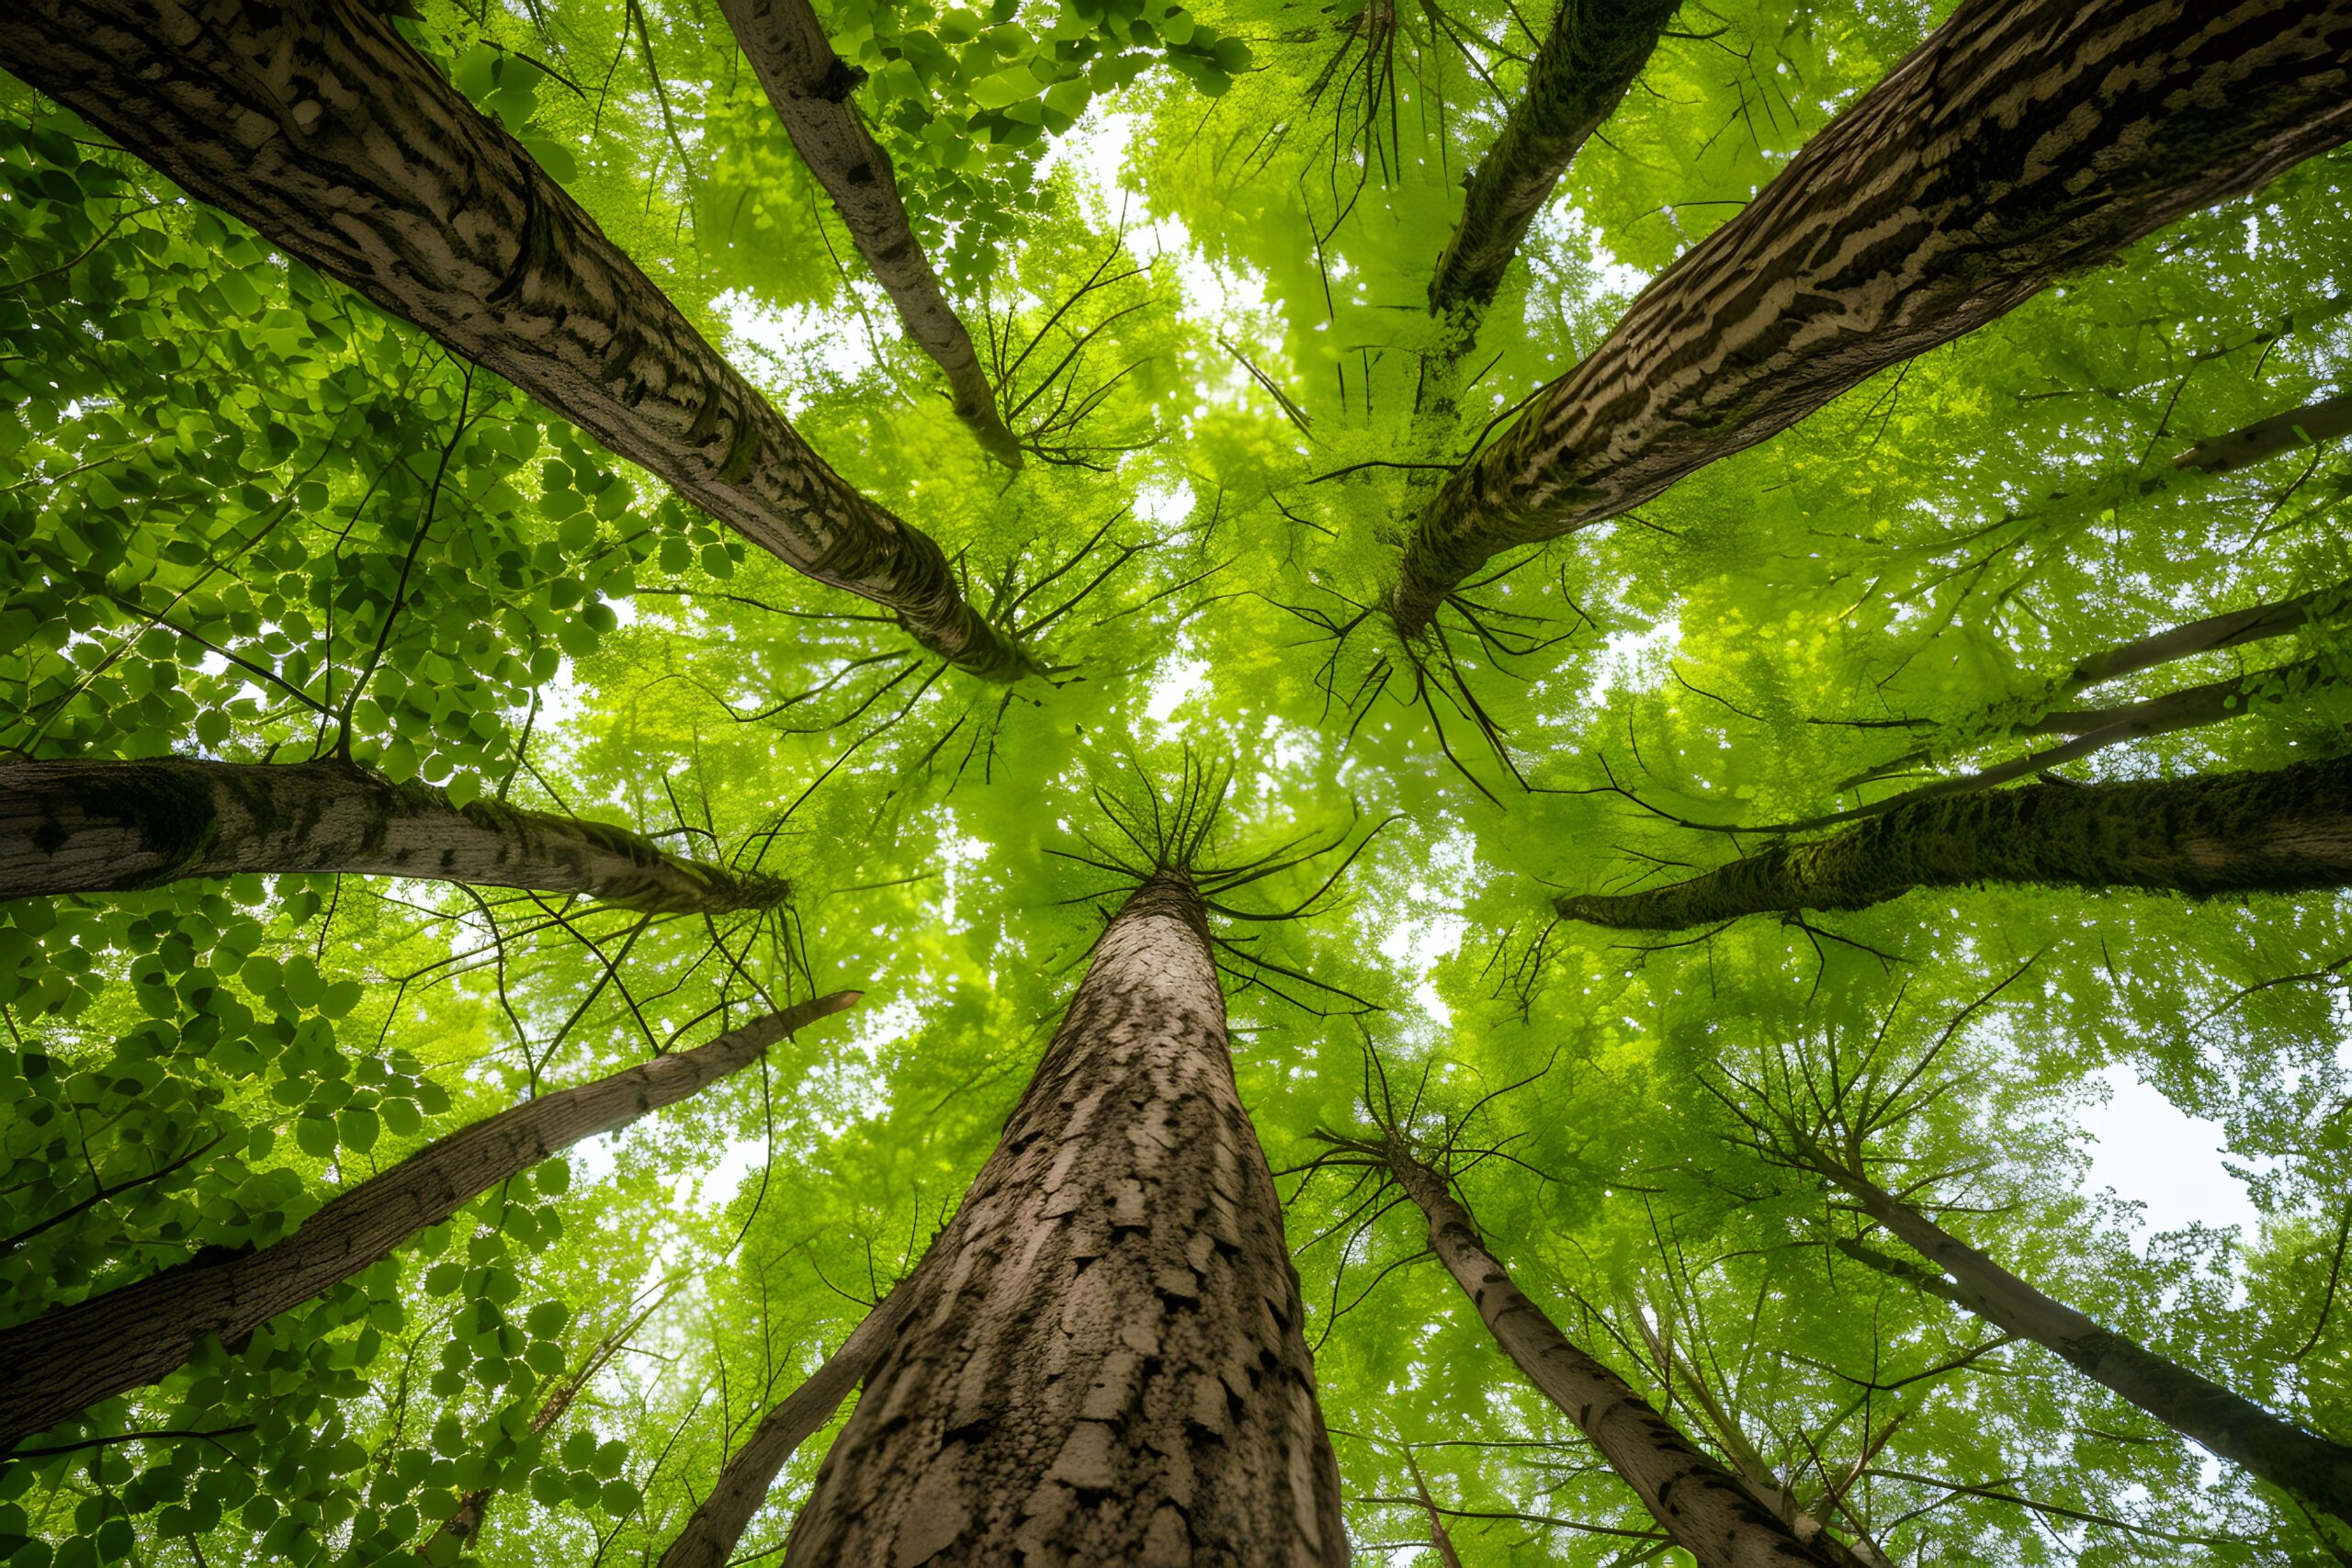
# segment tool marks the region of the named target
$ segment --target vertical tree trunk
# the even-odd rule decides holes
[[[526,391],[796,570],[891,609],[918,643],[956,665],[991,679],[1014,680],[1031,668],[1022,649],[963,599],[941,547],[844,482],[503,127],[480,113],[395,30],[390,9],[354,0],[289,5],[217,0],[14,0],[0,7],[0,65],[74,109],[192,194],[248,222],[266,238]]]
[[[2034,1289],[1828,1153],[1809,1142],[1804,1145],[1809,1162],[1853,1198],[1858,1207],[1950,1277],[1957,1301],[2007,1333],[2040,1344],[2151,1416],[2259,1478],[2342,1519],[2352,1522],[2352,1449],[2311,1433]]]
[[[996,399],[967,329],[949,302],[908,220],[890,160],[864,125],[851,97],[864,75],[836,56],[808,0],[720,0],[722,11],[801,158],[831,198],[860,254],[891,299],[908,335],[938,364],[949,381],[955,412],[994,458],[1012,468],[1023,467],[1022,450],[999,413]]]
[[[745,1444],[727,1460],[711,1491],[660,1560],[659,1568],[723,1568],[732,1558],[745,1529],[772,1491],[777,1476],[806,1440],[822,1428],[852,1389],[867,1375],[903,1322],[909,1289],[904,1281],[872,1310],[834,1353],[764,1417]]]
[[[473,1198],[565,1147],[681,1100],[758,1060],[768,1045],[799,1027],[854,1004],[860,993],[842,991],[763,1017],[692,1050],[671,1054],[588,1084],[542,1096],[441,1138],[382,1173],[337,1195],[280,1242],[226,1259],[196,1259],[0,1331],[0,1452],[102,1400],[154,1382],[186,1363],[208,1337],[231,1341],[380,1261],[418,1231],[445,1221]]]
[[[1160,873],[1131,897],[1102,937],[1087,976],[994,1152],[908,1291],[907,1317],[825,1461],[786,1549],[790,1565],[1247,1564],[1256,1568],[1337,1568],[1347,1562],[1336,1469],[1320,1416],[1277,1196],[1233,1081],[1222,1003],[1198,892],[1181,874]]]
[[[658,912],[718,912],[777,905],[789,891],[783,878],[735,873],[666,853],[651,841],[624,829],[478,800],[455,807],[442,791],[421,784],[396,784],[370,769],[332,757],[295,764],[254,764],[166,758],[0,763],[0,898],[151,887],[177,879],[251,873],[351,873],[585,895],[624,907]]]
[[[1393,1140],[1379,1148],[1396,1179],[1425,1213],[1432,1249],[1473,1303],[1499,1347],[1538,1389],[1591,1440],[1605,1461],[1635,1492],[1676,1544],[1692,1554],[1701,1568],[1787,1568],[1792,1564],[1857,1568],[1855,1557],[1825,1533],[1804,1538],[1733,1474],[1704,1454],[1611,1369],[1569,1340],[1537,1305],[1519,1291],[1441,1176]]]
[[[1439,260],[1429,293],[1431,313],[1457,318],[1456,332],[1464,340],[1494,297],[1524,235],[1580,148],[1617,106],[1641,72],[1681,0],[1559,0],[1552,24],[1529,71],[1522,96],[1512,107],[1496,142],[1469,178],[1463,215]]]
[[[1764,440],[1873,374],[1997,318],[2065,275],[2102,260],[2176,217],[2260,187],[2285,169],[2352,136],[2352,0],[1970,0],[1886,78],[1815,136],[1744,210],[1684,255],[1642,294],[1607,340],[1449,481],[1419,516],[1388,604],[1400,634],[1417,636],[1453,590],[1495,554],[1617,516],[1703,466]]]
[[[2290,893],[2352,886],[2352,756],[2265,771],[2161,781],[2033,784],[1914,802],[1816,840],[1775,842],[1755,854],[1666,887],[1622,895],[1560,895],[1553,901],[1560,917],[1626,930],[1675,930],[1765,912],[1861,908],[1917,889],[1994,883],[2153,890],[2202,897],[2256,892]]]

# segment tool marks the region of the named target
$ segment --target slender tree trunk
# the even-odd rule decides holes
[[[875,1368],[789,1538],[787,1564],[1201,1564],[1337,1568],[1347,1562],[1336,1469],[1319,1413],[1276,1192],[1234,1083],[1201,897],[1181,874],[1160,873],[1131,897],[1102,937],[1087,976],[990,1157],[907,1292],[906,1322]]]
[[[1969,0],[1909,58],[1810,141],[1753,202],[1653,282],[1605,342],[1447,483],[1419,519],[1389,604],[1399,632],[1418,635],[1453,590],[1496,553],[1617,516],[1705,465],[1764,440],[1875,373],[1994,320],[2062,276],[2102,260],[2178,216],[2260,187],[2294,163],[2352,137],[2352,0]]]
[[[290,5],[217,0],[17,0],[0,7],[0,65],[85,117],[187,190],[244,220],[268,240],[514,384],[797,570],[888,607],[923,648],[989,679],[1014,679],[1030,668],[1023,651],[963,599],[940,547],[843,482],[509,133],[476,109],[395,31],[390,9],[354,0]]]
[[[826,1362],[768,1414],[743,1446],[728,1459],[710,1493],[664,1553],[658,1568],[721,1568],[731,1560],[745,1528],[771,1493],[777,1476],[805,1441],[824,1427],[851,1390],[868,1374],[904,1319],[911,1276],[876,1305]]]
[[[1462,1561],[1416,1460],[1408,1448],[1404,1453],[1419,1500],[1426,1515],[1432,1547],[1438,1555],[1442,1568],[1463,1568]]]
[[[789,892],[784,878],[744,874],[671,855],[639,835],[616,827],[478,800],[455,807],[441,790],[419,784],[397,784],[367,767],[331,757],[290,765],[164,758],[0,763],[0,898],[148,887],[180,879],[251,873],[353,873],[586,895],[624,907],[659,912],[718,912],[777,905]]]
[[[594,1347],[577,1371],[559,1384],[543,1400],[528,1424],[529,1435],[541,1435],[561,1418],[582,1390],[624,1343],[667,1298],[666,1292],[624,1325],[607,1336]],[[486,1520],[488,1507],[496,1495],[496,1488],[483,1485],[464,1495],[459,1503],[418,1555],[430,1557],[433,1542],[447,1537],[464,1544],[478,1537]]]
[[[893,301],[908,336],[926,352],[947,376],[956,413],[996,460],[1016,469],[1023,466],[1022,449],[998,412],[996,399],[967,332],[949,302],[908,220],[889,158],[867,130],[851,99],[864,74],[837,57],[808,0],[721,0],[721,10],[804,163],[831,197],[858,251]]]
[[[1499,1347],[1540,1391],[1591,1440],[1605,1461],[1636,1493],[1675,1544],[1690,1552],[1701,1568],[1787,1568],[1791,1563],[1857,1568],[1853,1556],[1826,1534],[1804,1540],[1736,1476],[1704,1454],[1610,1368],[1569,1340],[1536,1304],[1518,1290],[1441,1175],[1393,1141],[1380,1147],[1381,1157],[1427,1218],[1431,1248],[1472,1302]]]
[[[1442,252],[1428,293],[1432,314],[1456,318],[1456,330],[1464,341],[1492,300],[1527,231],[1581,147],[1617,106],[1641,72],[1681,0],[1559,0],[1553,22],[1529,71],[1525,86],[1491,149],[1470,177],[1463,216]]]
[[[184,1365],[207,1337],[234,1340],[388,1257],[416,1232],[445,1221],[479,1194],[576,1142],[635,1121],[758,1060],[770,1044],[805,1024],[854,1004],[860,993],[842,991],[763,1017],[692,1050],[669,1055],[585,1085],[546,1095],[444,1136],[382,1173],[337,1195],[280,1242],[225,1259],[195,1258],[133,1283],[0,1330],[0,1453],[100,1401],[154,1382]]]
[[[1758,852],[1679,884],[1625,895],[1562,895],[1554,900],[1560,916],[1622,930],[1676,930],[1760,913],[1862,908],[1919,888],[2006,883],[2172,892],[2198,897],[2256,892],[2291,893],[2352,886],[2352,757],[2297,763],[2284,769],[2161,781],[2034,784],[1913,803],[1816,840],[1775,842]]]
[[[2093,685],[2200,653],[2235,647],[2280,636],[2352,606],[2352,581],[2339,582],[2283,600],[2217,615],[2165,629],[2082,660],[2072,669],[2064,691],[2068,695]]]
[[[1860,1209],[1950,1277],[1961,1303],[2007,1333],[2041,1345],[2158,1420],[2256,1476],[2343,1519],[2352,1521],[2352,1449],[2315,1436],[2041,1292],[1817,1146],[1805,1147],[1809,1162],[1851,1196]]]
[[[2352,432],[2352,393],[2346,393],[2256,422],[2229,434],[2202,442],[2172,458],[2173,466],[2217,474],[2231,472],[2286,451],[2340,438]]]

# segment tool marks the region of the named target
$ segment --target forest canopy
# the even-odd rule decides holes
[[[1578,1565],[2352,1563],[2352,0],[1874,0],[1803,8],[1709,0],[8,0],[0,29],[0,1560],[37,1568],[249,1563]]]

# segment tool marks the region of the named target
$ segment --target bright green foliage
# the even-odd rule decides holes
[[[2343,446],[2205,478],[2168,465],[2190,443],[2341,389],[2352,348],[2341,153],[2180,224],[1613,523],[1517,559],[1418,662],[1368,610],[1439,465],[1599,341],[1634,290],[1708,231],[1935,25],[1929,7],[1692,6],[1566,179],[1459,371],[1459,420],[1429,414],[1427,276],[1545,18],[1489,0],[820,6],[1014,426],[1053,456],[1007,479],[951,415],[707,5],[553,0],[480,12],[435,0],[403,27],[508,126],[850,480],[934,536],[1057,671],[1003,692],[940,671],[868,606],[791,575],[515,393],[175,192],[21,88],[0,106],[0,745],[12,756],[302,758],[338,744],[399,777],[629,824],[695,857],[790,875],[791,908],[713,921],[362,877],[243,878],[0,908],[0,1314],[12,1322],[211,1248],[267,1245],[345,1185],[519,1098],[605,1074],[813,991],[863,987],[865,1004],[704,1094],[512,1183],[317,1303],[47,1437],[0,1473],[0,1543],[23,1563],[369,1562],[422,1547],[467,1492],[493,1488],[479,1562],[638,1562],[660,1552],[752,1422],[833,1348],[955,1211],[1074,987],[1114,879],[1067,857],[1193,753],[1232,768],[1224,851],[1374,839],[1308,919],[1221,925],[1240,1087],[1287,1193],[1320,1381],[1363,1560],[1434,1564],[1409,1453],[1470,1564],[1631,1562],[1648,1550],[1637,1501],[1500,1358],[1402,1208],[1303,1166],[1362,1117],[1369,1044],[1426,1137],[1453,1119],[1469,1202],[1523,1288],[1719,1454],[1741,1448],[1901,1563],[2319,1562],[2322,1525],[2031,1348],[1835,1249],[1861,1230],[1825,1190],[1740,1146],[1735,1078],[1917,1060],[1965,1007],[2036,961],[1962,1027],[1873,1158],[2014,1272],[2278,1412],[2352,1441],[2352,1058],[2346,1055],[2352,907],[2333,895],[2214,903],[1997,887],[1662,938],[1552,923],[1550,895],[1643,886],[1727,859],[1747,835],[2024,755],[2041,714],[2244,675],[2246,716],[2069,762],[2075,780],[2269,766],[2344,748],[2352,632],[2339,604],[2294,634],[2062,694],[2076,660],[2167,626],[2352,579]],[[2149,1225],[2110,1179],[2201,1170],[2220,1225]],[[802,1451],[741,1551],[775,1548],[822,1452]],[[1338,865],[1342,850],[1238,897],[1251,913],[1290,909]],[[541,1433],[536,1413],[648,1306],[652,1311]]]

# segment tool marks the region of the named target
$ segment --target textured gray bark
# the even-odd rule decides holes
[[[707,1496],[662,1555],[658,1568],[725,1568],[751,1519],[766,1500],[778,1475],[805,1441],[824,1427],[844,1398],[867,1375],[903,1322],[908,1291],[904,1283],[875,1307],[831,1358],[765,1416],[744,1445],[728,1459]]]
[[[352,0],[287,5],[254,0],[14,0],[0,7],[0,65],[82,115],[192,194],[240,218],[273,243],[526,391],[796,570],[888,607],[924,649],[989,679],[1014,680],[1031,668],[1023,652],[964,600],[939,546],[843,482],[502,126],[480,113],[395,31],[388,9]]]
[[[2352,393],[2346,393],[2257,422],[2228,434],[2202,442],[2172,458],[2173,466],[2218,474],[2233,471],[2284,452],[2352,434]]]
[[[2340,1518],[2352,1522],[2352,1449],[2312,1434],[2036,1290],[1939,1226],[1926,1215],[1816,1148],[1809,1151],[1810,1162],[1849,1194],[1861,1210],[1951,1277],[1952,1299],[2009,1334],[2040,1344],[2159,1421],[2264,1480]]]
[[[0,900],[40,895],[137,889],[180,879],[251,873],[344,873],[398,876],[589,896],[624,907],[657,912],[720,912],[776,905],[789,891],[784,879],[733,872],[670,855],[641,836],[619,828],[480,800],[455,807],[441,790],[419,784],[396,784],[367,767],[332,758],[290,764],[254,764],[166,758],[0,763]]]
[[[1916,51],[1815,137],[1743,211],[1679,259],[1638,298],[1609,338],[1445,485],[1419,518],[1388,605],[1400,634],[1418,635],[1453,590],[1497,552],[1565,534],[1626,512],[1701,467],[1762,441],[1877,372],[1994,320],[2064,276],[2100,261],[2174,218],[2261,186],[2293,164],[2352,137],[2352,0],[1969,0]]]
[[[1621,895],[1561,895],[1553,901],[1561,917],[1620,929],[1676,930],[1760,913],[1864,908],[1919,888],[2007,883],[2174,892],[2196,897],[2257,892],[2290,893],[2352,886],[2352,756],[2295,764],[2284,769],[2161,781],[2031,784],[1916,802],[1817,839],[1782,841],[1697,877],[1650,891]]]
[[[1580,148],[1614,109],[1645,65],[1681,0],[1559,0],[1552,24],[1530,69],[1521,98],[1513,105],[1496,142],[1469,178],[1464,212],[1439,261],[1428,295],[1432,314],[1455,317],[1461,337],[1491,302],[1530,225]]]
[[[232,1341],[386,1258],[416,1232],[447,1220],[469,1201],[567,1146],[674,1102],[757,1061],[770,1044],[805,1024],[854,1004],[859,993],[843,991],[765,1016],[692,1050],[674,1053],[582,1086],[545,1095],[438,1139],[381,1174],[338,1194],[278,1243],[227,1259],[196,1259],[0,1331],[0,1452],[108,1397],[154,1382],[184,1365],[208,1337]]]
[[[1021,449],[998,412],[996,399],[967,332],[944,293],[908,220],[890,160],[868,132],[851,99],[863,75],[836,56],[808,0],[720,0],[720,7],[802,160],[830,196],[862,257],[891,299],[908,335],[937,363],[949,380],[955,412],[995,459],[1016,469],[1023,466]]]
[[[1234,1086],[1220,996],[1199,897],[1187,880],[1163,873],[1133,895],[1102,937],[1088,974],[992,1155],[914,1279],[909,1280],[906,1322],[873,1372],[789,1536],[790,1565],[1248,1565],[1251,1568],[1338,1568],[1348,1561],[1335,1466],[1318,1409],[1276,1190]]]
[[[1427,1218],[1431,1248],[1472,1303],[1501,1349],[1539,1390],[1590,1439],[1610,1467],[1637,1493],[1663,1529],[1703,1568],[1789,1568],[1792,1564],[1857,1568],[1857,1561],[1838,1541],[1816,1531],[1804,1538],[1730,1472],[1703,1453],[1613,1371],[1568,1339],[1539,1306],[1519,1291],[1442,1176],[1392,1141],[1381,1152],[1390,1169]]]
[[[2106,650],[2078,661],[2068,677],[2067,693],[2200,653],[2266,640],[2300,628],[2314,616],[2336,614],[2352,605],[2352,582],[2341,582],[2282,600],[2202,618]]]

